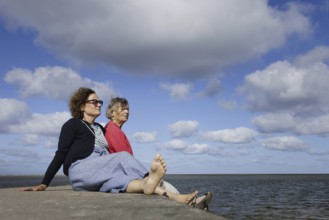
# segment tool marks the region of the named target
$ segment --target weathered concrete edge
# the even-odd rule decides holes
[[[56,219],[131,219],[137,220],[140,219],[216,219],[227,219],[211,213],[185,205],[154,195],[149,196],[141,194],[133,194],[127,193],[121,194],[117,194],[94,192],[81,192],[73,191],[70,186],[58,186],[54,187],[49,187],[46,191],[40,192],[20,192],[18,188],[10,188],[0,189],[0,219],[22,219],[27,220],[32,219],[34,220],[45,219],[51,220]]]

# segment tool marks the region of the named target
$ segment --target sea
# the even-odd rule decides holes
[[[214,175],[185,175],[167,174],[165,180],[173,185],[182,193],[189,193],[198,190],[200,195],[209,191],[213,193],[213,198],[209,207],[209,212],[230,219],[242,220],[251,219],[276,219],[281,220],[286,219],[325,220],[329,219],[329,174],[243,174],[230,175],[226,174]],[[43,176],[0,176],[0,188],[15,187],[23,187],[39,184]],[[56,176],[52,182],[51,186],[65,185],[69,184],[69,179],[65,176]]]

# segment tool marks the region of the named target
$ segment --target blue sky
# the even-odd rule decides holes
[[[130,119],[122,128],[131,142],[136,157],[148,166],[155,153],[159,152],[164,156],[170,174],[193,173],[233,174],[240,173],[328,173],[329,161],[328,135],[329,131],[329,98],[328,94],[329,70],[329,0],[306,1],[218,0],[143,0],[139,1],[103,0],[78,1],[74,0],[31,0],[27,1],[11,0],[0,0],[0,139],[0,175],[43,174],[56,151],[59,132],[63,123],[70,118],[68,100],[73,91],[82,86],[93,88],[105,103],[101,116],[96,120],[104,125],[107,121],[104,111],[111,95],[126,97],[130,103]]]

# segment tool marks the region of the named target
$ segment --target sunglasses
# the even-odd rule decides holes
[[[103,104],[103,101],[101,100],[91,99],[93,100],[87,100],[86,103],[88,103],[93,104],[96,108],[99,103],[102,107]]]

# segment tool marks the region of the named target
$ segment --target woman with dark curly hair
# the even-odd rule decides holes
[[[41,184],[34,186],[21,189],[21,191],[42,191],[46,189],[62,165],[64,174],[68,176],[73,189],[79,191],[121,192],[152,194],[154,193],[166,196],[166,192],[158,186],[164,176],[167,169],[163,158],[158,153],[154,158],[148,172],[143,165],[127,152],[123,152],[110,154],[108,150],[108,145],[104,135],[103,127],[94,120],[100,115],[103,101],[99,99],[95,91],[89,88],[79,88],[71,97],[69,104],[72,117],[62,127],[59,138],[58,148],[45,174]],[[192,200],[195,196],[197,192],[186,195],[186,200]]]

